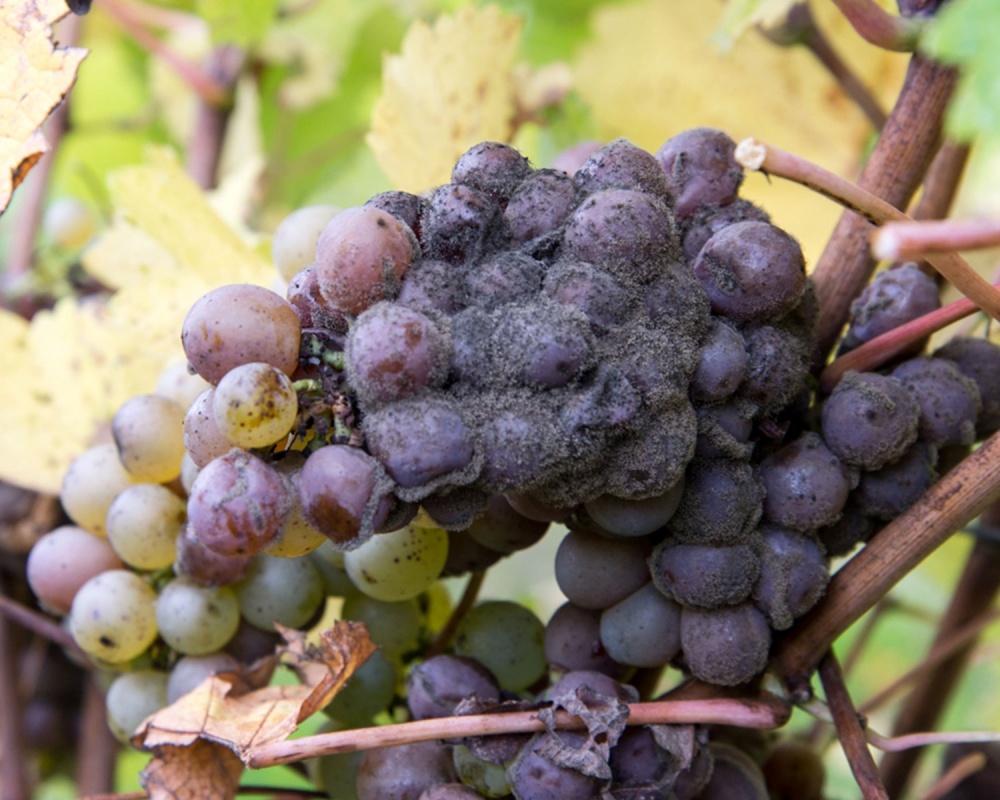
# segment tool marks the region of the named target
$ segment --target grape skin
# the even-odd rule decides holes
[[[564,538],[556,552],[554,570],[557,583],[566,597],[581,608],[604,609],[616,604],[648,582],[649,573],[646,563],[649,547],[645,541],[617,541],[581,531],[570,531]]]
[[[689,217],[701,208],[708,206],[725,206],[734,200],[743,179],[743,171],[735,160],[735,142],[723,131],[702,127],[684,131],[668,139],[655,154],[665,173],[675,212],[680,218]]]
[[[439,784],[457,781],[450,750],[445,745],[429,741],[412,744],[369,750],[362,759],[357,771],[357,792],[359,800],[416,800],[422,792]]]
[[[183,440],[186,452],[196,466],[202,468],[214,459],[224,455],[233,447],[233,443],[220,429],[215,419],[214,404],[214,386],[200,393],[188,409],[183,420]]]
[[[93,534],[102,537],[106,536],[105,522],[108,509],[116,496],[126,488],[136,482],[120,462],[115,444],[107,443],[93,446],[84,451],[71,462],[63,477],[60,495],[61,505],[74,523]]]
[[[69,616],[70,631],[80,648],[93,658],[109,663],[122,663],[139,656],[155,641],[157,635],[156,614],[156,593],[140,576],[126,570],[109,570],[89,579],[79,590],[74,598]]]
[[[545,630],[540,620],[527,608],[509,601],[488,601],[477,604],[464,618],[457,629],[454,647],[457,654],[472,658],[481,664],[495,676],[501,688],[513,692],[524,691],[546,673],[546,661],[543,643]]]
[[[414,720],[452,716],[457,705],[470,696],[484,702],[498,702],[500,697],[499,685],[489,670],[473,658],[447,654],[436,656],[416,665],[411,671],[407,681],[407,703]]]
[[[680,623],[681,607],[663,594],[652,583],[648,583],[602,613],[600,620],[600,641],[610,657],[619,663],[642,668],[660,667],[672,660],[680,651]]]
[[[32,548],[28,556],[26,567],[27,579],[36,597],[49,609],[58,614],[65,614],[69,612],[76,593],[88,580],[106,571],[123,569],[124,565],[107,540],[75,526],[69,525],[57,528],[41,537]]]
[[[320,234],[330,219],[340,211],[338,207],[330,205],[314,205],[302,207],[292,212],[279,223],[272,238],[271,249],[272,260],[283,279],[290,282],[296,274],[314,260],[317,242]]]
[[[743,604],[724,609],[706,609],[684,608],[681,614],[680,631],[683,654],[688,667],[695,677],[712,684],[730,686],[744,683],[759,673],[766,664],[771,638],[771,630],[764,615],[752,605]]]
[[[183,428],[185,410],[169,399],[158,395],[138,395],[131,398],[119,407],[112,419],[112,433],[122,464],[134,479],[154,483],[161,483],[173,480],[179,476],[184,453]]]
[[[234,586],[240,613],[245,620],[255,627],[265,631],[274,631],[276,623],[289,628],[303,628],[316,613],[325,597],[322,580],[315,564],[310,559],[289,559],[258,555],[245,578]]]
[[[217,428],[233,445],[247,449],[265,447],[286,438],[296,420],[298,409],[298,398],[290,380],[281,370],[262,362],[251,362],[231,369],[219,382],[212,397],[212,411]]]
[[[145,718],[168,705],[167,695],[168,673],[153,669],[145,669],[119,675],[112,681],[105,696],[105,702],[109,727],[117,740],[126,745]]]
[[[446,562],[448,538],[443,530],[431,528],[420,528],[410,525],[401,530],[377,535],[345,554],[345,569],[358,589],[373,598],[386,601],[400,601],[415,597],[427,589],[440,575]]]
[[[355,546],[365,540],[378,521],[375,517],[377,510],[372,499],[377,499],[383,471],[377,461],[362,450],[345,445],[332,445],[318,450],[308,457],[298,478],[298,492],[303,516],[318,530],[338,544]]]
[[[200,586],[182,577],[178,577],[168,583],[161,591],[157,602],[156,613],[157,625],[160,635],[169,646],[178,652],[187,655],[205,655],[222,649],[236,633],[240,619],[240,608],[235,593],[227,587],[208,588]]]
[[[131,567],[144,570],[155,570],[170,566],[175,560],[177,549],[177,539],[183,527],[186,516],[186,505],[179,497],[167,488],[153,484],[137,484],[126,489],[118,495],[109,508],[106,523],[108,540],[121,559]]]

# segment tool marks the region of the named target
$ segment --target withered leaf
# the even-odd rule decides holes
[[[164,745],[141,773],[140,782],[149,794],[150,800],[229,800],[234,797],[244,768],[239,758],[227,747],[202,739],[186,747]]]

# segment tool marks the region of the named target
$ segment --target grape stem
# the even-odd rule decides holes
[[[827,699],[829,709],[842,747],[852,772],[865,800],[888,800],[889,796],[882,782],[877,765],[868,746],[864,719],[858,715],[846,686],[840,666],[832,651],[828,651],[819,664],[819,674]]]
[[[428,659],[444,652],[451,643],[462,621],[475,604],[484,580],[486,572],[482,570],[471,574],[460,599],[443,627],[429,645],[424,657]]]
[[[820,375],[819,385],[821,392],[830,393],[848,370],[867,371],[874,370],[909,348],[913,343],[921,340],[957,321],[969,316],[980,310],[971,300],[962,298],[934,311],[921,316],[874,338],[830,363]],[[1000,281],[993,286],[1000,289]]]
[[[835,4],[857,33],[867,42],[883,49],[898,52],[913,52],[916,48],[924,25],[921,20],[891,15],[872,0],[834,0]]]
[[[940,776],[924,794],[921,800],[939,800],[947,795],[960,783],[983,768],[987,762],[986,755],[982,752],[974,752],[962,758],[954,764]]]
[[[836,639],[889,592],[891,588],[956,531],[962,528],[1000,497],[1000,433],[996,433],[940,479],[908,510],[888,524],[833,576],[824,596],[813,610],[797,621],[793,634],[777,642],[773,660],[776,670],[787,682],[793,693],[808,692],[810,674]]]
[[[78,755],[75,774],[76,791],[83,797],[113,790],[115,769],[119,746],[109,727],[104,695],[96,683],[96,673],[88,672],[84,680],[84,693],[79,730],[76,738]]]
[[[15,601],[0,592],[0,616],[10,619],[25,628],[72,652],[74,656],[89,663],[89,659],[76,643],[72,636],[56,622],[48,617]]]
[[[989,248],[1000,245],[1000,219],[959,219],[906,222],[889,222],[872,234],[872,251],[876,258],[884,260],[913,259],[931,253],[942,253],[955,250],[968,250]]]
[[[912,223],[912,219],[895,207],[866,190],[805,159],[776,147],[748,138],[739,143],[736,149],[736,160],[746,168],[795,181],[838,202],[876,225],[881,225],[891,220]],[[1000,320],[1000,291],[975,272],[961,256],[953,252],[926,254],[927,261],[960,291],[991,316]]]
[[[252,768],[263,768],[319,756],[393,746],[440,739],[457,739],[472,736],[540,732],[547,729],[536,711],[517,712],[447,717],[314,735],[259,746],[250,753],[246,763]],[[771,695],[761,697],[666,700],[629,704],[628,725],[672,724],[717,724],[765,730],[783,727],[790,714],[789,704]],[[583,719],[563,711],[554,713],[558,729],[582,729],[586,727]]]

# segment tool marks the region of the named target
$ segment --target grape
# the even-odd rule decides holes
[[[230,654],[222,652],[199,655],[186,655],[179,659],[174,665],[169,674],[166,690],[167,694],[167,703],[172,704],[199,686],[209,677],[220,673],[236,671],[240,667],[240,662]]]
[[[823,761],[814,748],[804,741],[786,739],[774,745],[762,769],[770,796],[774,800],[822,800],[825,771]]]
[[[869,517],[861,512],[856,503],[849,499],[843,511],[841,518],[835,523],[818,530],[816,534],[826,554],[831,557],[846,555],[859,543],[867,541],[875,531],[875,522]]]
[[[373,207],[387,212],[401,221],[412,230],[416,236],[420,237],[420,217],[424,204],[423,198],[405,191],[389,190],[378,194],[368,199],[364,205],[368,207]]]
[[[482,572],[495,564],[503,558],[504,554],[484,546],[463,531],[448,531],[448,557],[441,577],[456,577],[471,573]]]
[[[424,791],[417,800],[477,800],[483,796],[474,790],[461,783],[448,783],[435,786]]]
[[[585,314],[594,332],[600,335],[607,333],[623,323],[632,310],[635,300],[611,275],[585,262],[565,261],[553,265],[544,275],[544,294],[563,305],[577,308]]]
[[[850,325],[843,344],[849,349],[874,338],[940,307],[939,291],[935,280],[924,272],[915,264],[907,264],[878,272],[851,305]],[[909,355],[922,349],[921,343],[903,353]]]
[[[373,458],[361,450],[347,445],[331,445],[317,450],[308,457],[299,475],[298,490],[303,515],[317,529],[338,544],[355,543],[366,538],[377,522],[377,501],[384,478],[381,468]]]
[[[608,655],[617,662],[635,667],[659,667],[665,665],[680,652],[680,606],[665,596],[651,582],[645,585],[602,613],[600,620],[600,640]]]
[[[454,314],[462,308],[465,296],[465,288],[461,273],[445,261],[429,259],[420,259],[413,263],[407,273],[403,282],[396,303],[424,313],[436,311],[446,314]]]
[[[455,264],[472,263],[488,252],[501,249],[509,241],[509,231],[499,205],[490,195],[468,186],[449,184],[438,188],[430,195],[421,217],[421,241],[426,256]]]
[[[747,354],[744,339],[736,330],[720,320],[713,320],[707,336],[702,345],[699,364],[691,380],[690,393],[693,400],[709,403],[724,400],[734,393],[745,377],[747,362]]]
[[[831,524],[838,519],[850,491],[857,483],[857,472],[840,462],[830,451],[817,434],[807,433],[768,456],[760,465],[760,476],[765,488],[764,517],[779,525],[803,531],[811,530]]]
[[[684,608],[681,613],[680,628],[682,650],[688,668],[696,678],[715,685],[732,686],[747,682],[765,668],[772,634],[764,615],[752,605],[744,604],[727,608],[717,609]]]
[[[276,470],[290,483],[291,491],[292,509],[287,517],[277,540],[264,551],[269,555],[286,558],[294,558],[310,553],[329,541],[328,537],[309,522],[304,515],[300,497],[300,486],[302,470],[306,459],[298,453],[292,451],[286,453],[285,458],[275,464]]]
[[[806,284],[804,261],[801,249],[796,241],[781,229],[769,223],[751,220],[727,226],[712,236],[700,251],[693,265],[694,273],[708,296],[713,311],[722,316],[742,322],[763,322],[780,316],[789,311],[798,303]]]
[[[252,625],[266,631],[274,630],[276,624],[291,628],[302,628],[311,620],[325,599],[322,580],[315,564],[309,559],[289,559],[258,555],[247,575],[235,588],[241,615]]]
[[[220,429],[216,421],[214,411],[214,388],[209,388],[200,394],[189,407],[183,422],[183,440],[186,451],[195,465],[200,468],[205,466],[214,459],[226,454],[234,445]]]
[[[647,726],[628,726],[622,733],[618,741],[611,751],[609,761],[614,785],[620,787],[635,788],[637,797],[647,797],[653,800],[659,795],[664,796],[665,789],[654,794],[655,790],[651,788],[644,792],[640,787],[669,786],[672,782],[673,760],[669,753],[664,750],[658,745],[651,729]],[[626,792],[625,797],[631,796]]]
[[[337,549],[332,541],[328,540],[309,555],[311,559],[320,571],[327,595],[336,597],[361,596],[344,570],[344,551]]]
[[[260,459],[244,451],[235,449],[205,466],[195,480],[188,502],[188,520],[192,532],[206,547],[223,556],[246,556],[260,553],[276,541],[291,510],[292,502],[288,485],[273,468]]]
[[[813,536],[765,524],[761,529],[764,544],[760,550],[760,574],[754,589],[754,603],[766,616],[771,626],[777,630],[788,629],[794,620],[812,608],[823,594],[829,579],[829,572],[823,549]]]
[[[573,180],[579,194],[588,194],[607,189],[625,189],[638,191],[665,198],[669,192],[667,180],[662,168],[656,157],[623,138],[619,138],[595,151],[574,173]]]
[[[566,767],[558,766],[546,753],[571,748],[579,748],[586,740],[582,733],[570,731],[539,734],[524,747],[508,770],[508,778],[515,796],[520,800],[595,800],[600,797],[601,783],[598,779]]]
[[[153,643],[157,636],[156,615],[156,593],[138,574],[125,570],[109,570],[90,579],[80,587],[73,600],[69,616],[69,629],[80,648],[90,656],[103,662],[118,663],[129,661],[142,653]]]
[[[749,201],[738,198],[732,202],[721,207],[711,206],[705,207],[692,218],[685,220],[687,225],[682,242],[683,255],[690,264],[694,262],[707,241],[716,233],[724,228],[737,222],[750,221],[770,222],[770,216],[762,209]]]
[[[602,147],[604,143],[594,140],[584,140],[568,147],[556,155],[553,161],[553,169],[563,172],[573,175],[591,155]]]
[[[214,385],[234,367],[251,362],[267,362],[290,376],[298,365],[301,325],[294,308],[285,300],[270,290],[250,284],[230,284],[211,290],[193,304],[183,323],[181,339],[187,358],[197,373]]]
[[[124,565],[107,540],[75,526],[67,525],[57,528],[41,537],[33,546],[28,556],[26,566],[27,579],[35,595],[45,607],[58,614],[69,613],[74,598],[80,588],[90,579],[106,571],[122,569]]]
[[[728,459],[694,460],[687,470],[684,493],[677,511],[668,524],[669,531],[681,540],[692,543],[710,545],[723,545],[736,543],[755,526],[760,517],[763,492],[761,484],[752,467],[747,463]]]
[[[177,541],[177,553],[173,568],[177,575],[185,577],[202,586],[224,586],[233,584],[244,578],[252,563],[252,557],[221,555],[206,547],[192,532],[190,525],[186,525]]]
[[[572,180],[565,172],[551,169],[541,169],[532,173],[521,182],[508,201],[504,214],[511,236],[516,243],[526,243],[558,228],[570,213],[575,201],[575,188]]]
[[[668,139],[655,154],[665,173],[675,212],[680,217],[687,217],[705,206],[725,206],[734,200],[743,179],[743,172],[735,159],[735,142],[723,131],[702,127],[684,131]]]
[[[486,193],[503,205],[515,190],[520,182],[530,174],[531,167],[527,159],[511,146],[502,143],[486,141],[476,144],[459,157],[452,171],[451,179],[454,184],[461,184]]]
[[[407,681],[407,703],[414,720],[452,716],[457,705],[468,697],[485,703],[498,702],[500,698],[499,685],[489,670],[473,658],[446,654],[433,657],[413,667]]]
[[[422,617],[418,601],[414,598],[399,601],[389,602],[375,599],[356,591],[346,597],[342,610],[342,618],[363,622],[368,629],[371,638],[388,658],[395,661],[400,659],[418,647],[422,623]]]
[[[545,628],[544,645],[546,659],[552,667],[566,671],[589,670],[600,672],[615,677],[621,677],[624,668],[609,655],[602,645],[600,633],[600,612],[581,608],[568,602],[556,609]]]
[[[240,663],[253,666],[260,659],[274,656],[278,647],[285,644],[283,637],[273,631],[264,631],[241,619],[237,632],[226,646],[225,652],[236,658]]]
[[[347,318],[342,310],[332,305],[321,293],[315,265],[309,265],[298,272],[291,278],[286,293],[288,303],[292,306],[299,318],[302,329],[321,328],[337,334],[346,334],[348,327]]]
[[[41,224],[42,231],[45,237],[57,247],[66,250],[78,250],[88,243],[97,231],[97,218],[91,208],[77,198],[71,197],[61,197],[51,201],[46,205]]]
[[[690,369],[694,370],[699,360],[698,345],[707,333],[710,322],[710,306],[705,293],[687,265],[678,261],[662,265],[656,278],[644,290],[644,304],[649,320],[656,329],[668,335],[678,349],[690,350]]]
[[[328,205],[303,206],[292,212],[279,223],[274,233],[271,244],[271,258],[284,281],[291,281],[296,274],[314,260],[317,243],[320,233],[333,216],[339,212],[339,207]]]
[[[424,791],[442,783],[454,782],[457,777],[454,769],[450,748],[437,742],[429,741],[419,743],[388,747],[368,751],[361,760],[357,774],[357,795],[360,800],[417,800]]]
[[[348,380],[363,403],[369,406],[394,401],[414,394],[428,386],[440,385],[446,377],[450,361],[449,341],[432,320],[418,311],[393,303],[379,303],[368,309],[358,317],[347,338],[345,356]]]
[[[462,745],[455,745],[453,749],[453,762],[464,789],[472,794],[464,794],[459,797],[486,798],[506,798],[510,796],[511,788],[504,767],[478,757],[468,748]]]
[[[408,399],[374,411],[366,417],[364,426],[368,447],[402,489],[417,490],[409,493],[398,492],[405,499],[420,499],[434,488],[433,482],[449,475],[456,484],[467,482],[464,474],[477,469],[471,437],[456,404],[445,397]]]
[[[112,433],[122,464],[134,479],[154,483],[168,482],[178,477],[184,453],[183,428],[184,410],[174,402],[158,395],[136,395],[121,405],[112,418]]]
[[[189,369],[186,359],[180,359],[169,362],[161,372],[158,378],[155,393],[174,402],[183,409],[189,409],[197,397],[211,386],[203,378]]]
[[[545,627],[529,609],[509,601],[489,601],[479,603],[468,612],[459,625],[456,633],[454,647],[457,654],[475,659],[494,675],[502,689],[517,692],[525,690],[545,675],[547,667],[544,647]]]
[[[695,456],[704,459],[722,459],[745,460],[752,454],[754,445],[750,440],[753,427],[752,419],[753,413],[743,402],[736,401],[719,406],[701,407],[697,409],[698,421],[698,437],[695,449]]]
[[[481,481],[484,486],[497,492],[530,486],[552,469],[552,462],[561,456],[559,451],[553,452],[548,448],[561,445],[560,430],[552,412],[536,403],[526,403],[515,409],[500,410],[486,419],[479,431],[483,460]],[[549,512],[544,510],[541,515],[546,516]]]
[[[520,515],[532,520],[544,522],[564,522],[570,515],[572,509],[560,508],[549,505],[528,494],[513,492],[508,492],[504,496],[514,510]]]
[[[218,383],[213,393],[212,410],[218,430],[236,446],[246,449],[263,447],[280,442],[287,437],[298,415],[298,398],[290,380],[281,370],[262,362],[252,362],[232,368]]]
[[[178,652],[187,655],[205,655],[221,649],[228,643],[238,628],[240,617],[240,606],[234,591],[228,587],[205,588],[183,577],[178,577],[169,582],[161,591],[156,605],[156,620],[160,635],[168,645]]]
[[[672,214],[662,200],[645,193],[622,189],[608,189],[593,193],[576,209],[566,222],[563,244],[563,255],[596,265],[625,282],[647,283],[657,277],[662,266],[676,260],[679,255],[676,229]]]
[[[616,699],[625,702],[636,702],[637,692],[633,687],[619,682],[604,673],[588,670],[577,670],[564,673],[544,694],[545,698],[551,700],[568,696],[586,697],[588,693],[599,697]]]
[[[489,495],[479,489],[471,487],[449,487],[440,489],[422,500],[421,509],[435,526],[448,531],[462,531],[468,528],[477,516],[484,512]]]
[[[988,340],[964,337],[955,337],[934,352],[935,357],[944,358],[955,362],[962,373],[973,380],[978,386],[982,403],[982,409],[977,420],[977,437],[982,438],[1000,429],[1000,347]]]
[[[898,379],[873,373],[858,373],[850,370],[844,377],[827,400],[822,410],[822,435],[829,449],[843,462],[867,470],[876,470],[899,458],[917,437],[919,407],[912,395]]]
[[[548,522],[542,522],[530,519],[517,512],[506,498],[500,495],[493,495],[488,500],[484,513],[471,523],[465,535],[484,546],[501,554],[508,554],[531,547],[541,539],[549,528]]]
[[[428,588],[440,576],[447,558],[447,534],[439,529],[417,528],[411,524],[401,530],[377,535],[345,554],[345,569],[357,588],[375,599],[387,601],[399,601],[415,597]]]
[[[360,727],[369,725],[375,715],[387,709],[395,697],[399,675],[397,668],[382,649],[375,651],[351,676],[345,686],[338,691],[329,705],[322,709],[327,715],[351,727]]]
[[[526,254],[515,251],[504,251],[499,253],[486,256],[466,273],[465,282],[465,294],[466,302],[489,310],[512,303],[529,301],[541,288],[545,265]]]
[[[622,600],[645,584],[650,579],[646,561],[649,550],[648,543],[640,540],[617,541],[581,531],[570,531],[562,541],[556,553],[554,567],[556,580],[563,594],[572,602],[581,608],[594,609],[608,608]]]
[[[470,307],[456,314],[451,320],[452,355],[451,376],[456,383],[463,383],[471,387],[480,388],[486,385],[493,373],[492,364],[491,339],[493,319],[488,313],[477,307]]]
[[[110,506],[106,522],[108,540],[121,559],[131,567],[143,570],[155,570],[170,566],[174,562],[177,551],[177,539],[184,525],[186,514],[186,503],[167,488],[153,484],[137,484],[122,491]]]
[[[658,387],[646,384],[637,388],[621,369],[605,362],[585,376],[578,386],[578,391],[567,399],[560,415],[563,429],[577,442],[584,441],[588,433],[599,433],[600,429],[623,425],[635,417],[644,401],[640,390],[649,389],[654,393]],[[651,385],[661,375],[639,375],[640,379],[648,379]],[[627,368],[634,365],[622,364]]]
[[[699,800],[767,800],[770,796],[760,767],[745,753],[735,747],[721,743],[709,744],[714,763],[711,778],[698,796]]]
[[[963,374],[955,363],[942,358],[924,358],[913,358],[896,367],[892,373],[911,392],[919,407],[918,437],[938,447],[957,445],[971,445],[976,439],[976,421],[982,407],[978,385]]]
[[[653,416],[648,427],[639,435],[626,439],[613,448],[607,458],[603,489],[614,495],[639,501],[657,497],[663,502],[659,507],[660,515],[666,515],[673,501],[670,496],[671,492],[678,491],[683,484],[684,470],[692,456],[696,439],[697,421],[693,408],[686,402],[662,414]],[[629,513],[638,512],[644,516],[659,504],[653,502],[644,507],[641,503],[636,503]],[[638,525],[638,518],[634,517],[628,522],[620,520],[627,525]]]
[[[131,737],[147,717],[168,705],[167,694],[168,673],[153,669],[146,669],[118,675],[108,688],[105,698],[109,728],[121,743],[127,744]]]
[[[759,571],[759,561],[754,548],[748,545],[717,547],[693,544],[678,544],[667,538],[654,551],[649,560],[649,570],[656,588],[669,598],[682,605],[703,608],[716,608],[735,605],[748,598]]]
[[[852,496],[859,510],[867,516],[886,521],[894,519],[913,505],[939,477],[935,467],[937,460],[937,449],[929,443],[919,440],[894,462],[878,470],[864,472]]]
[[[356,783],[358,768],[365,753],[360,751],[321,756],[312,761],[313,771],[310,772],[318,788],[326,792],[326,796],[332,800],[358,800]],[[320,731],[342,729],[336,726],[331,728],[329,722],[320,727]]]

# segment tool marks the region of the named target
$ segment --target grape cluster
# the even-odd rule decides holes
[[[424,194],[385,192],[356,208],[309,207],[291,214],[274,234],[273,255],[288,295],[246,284],[215,288],[193,304],[180,333],[187,362],[168,369],[155,393],[130,399],[113,416],[111,441],[84,452],[66,472],[60,500],[73,522],[41,539],[28,560],[29,581],[44,606],[67,617],[72,636],[91,659],[120,673],[108,693],[109,722],[123,740],[151,712],[180,697],[213,672],[230,669],[274,648],[276,624],[304,630],[320,619],[329,597],[341,599],[343,618],[365,622],[378,648],[326,710],[329,729],[347,729],[404,716],[417,719],[492,710],[518,698],[596,713],[638,697],[626,682],[639,670],[673,666],[704,682],[729,686],[751,682],[766,666],[773,631],[786,630],[818,601],[828,583],[829,557],[845,553],[907,508],[966,447],[1000,427],[1000,350],[983,339],[956,339],[930,356],[914,356],[879,373],[849,373],[826,400],[813,396],[808,378],[817,305],[798,243],[739,193],[742,177],[729,136],[703,127],[674,136],[653,155],[622,139],[595,150],[574,173],[534,168],[514,148],[494,142],[476,145],[457,160],[450,183]],[[638,727],[605,738],[566,732],[411,746],[319,759],[316,779],[334,798],[470,799],[767,797],[762,758],[699,729],[682,749],[668,729]],[[554,522],[567,526],[553,569],[566,601],[546,622],[512,601],[479,602],[443,635],[450,606],[438,578],[481,571],[540,540]],[[916,266],[882,272],[853,306],[846,350],[937,306],[936,287]]]

